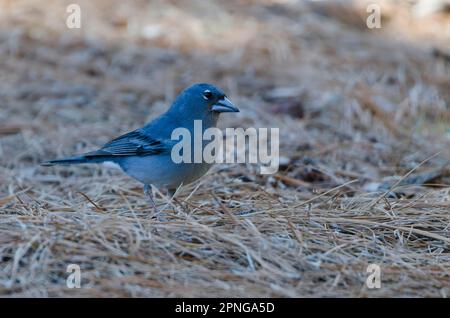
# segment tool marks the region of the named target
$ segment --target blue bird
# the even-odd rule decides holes
[[[164,113],[148,123],[143,127],[118,137],[107,143],[100,149],[78,156],[53,160],[43,163],[44,166],[112,162],[118,164],[126,174],[136,179],[144,184],[144,192],[150,200],[152,206],[156,209],[152,193],[152,186],[164,188],[173,193],[179,186],[189,184],[204,175],[212,165],[206,162],[198,163],[175,163],[172,159],[171,154],[172,148],[176,142],[170,138],[175,128],[186,128],[192,135],[194,130],[194,121],[201,120],[203,132],[207,129],[216,126],[220,113],[229,112],[239,112],[238,108],[234,106],[222,90],[210,84],[202,83],[192,85],[179,94],[169,109]]]

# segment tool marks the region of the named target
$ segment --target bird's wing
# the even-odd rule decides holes
[[[136,130],[123,135],[105,144],[101,149],[85,154],[85,157],[112,156],[137,156],[154,155],[164,153],[170,151],[170,148],[164,143],[146,134],[140,130]]]

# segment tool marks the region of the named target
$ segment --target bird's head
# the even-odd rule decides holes
[[[217,118],[220,113],[229,112],[239,112],[239,109],[230,101],[222,90],[210,84],[204,83],[199,83],[191,86],[186,89],[176,98],[169,111],[189,119],[198,119]]]

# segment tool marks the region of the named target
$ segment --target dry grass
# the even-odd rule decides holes
[[[0,15],[0,296],[42,296],[279,297],[314,296],[346,297],[401,296],[449,297],[450,289],[450,193],[449,180],[450,118],[449,37],[438,29],[450,26],[450,18],[444,13],[418,19],[410,16],[409,6],[383,1],[385,20],[382,30],[368,31],[362,23],[365,12],[363,1],[335,5],[288,1],[198,1],[137,1],[132,5],[116,1],[78,1],[87,17],[81,30],[65,29],[65,2],[54,0],[42,6],[40,1],[3,1]],[[164,222],[154,219],[139,184],[119,172],[100,166],[43,168],[38,163],[51,158],[91,150],[119,134],[137,127],[165,109],[179,90],[195,81],[210,81],[224,88],[242,111],[237,117],[224,116],[222,126],[280,127],[282,164],[278,173],[270,177],[259,175],[257,167],[249,165],[219,165],[197,183],[182,189],[174,203],[161,194],[156,200],[169,218]],[[370,290],[365,286],[367,266],[372,263],[382,266],[382,289]],[[82,266],[82,289],[66,288],[66,266],[72,263]]]

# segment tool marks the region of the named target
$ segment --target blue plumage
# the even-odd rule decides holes
[[[98,163],[110,161],[119,164],[125,173],[145,184],[147,194],[152,195],[148,191],[150,185],[174,189],[183,184],[187,184],[201,177],[209,168],[211,164],[203,163],[183,163],[175,164],[171,157],[171,149],[175,142],[171,139],[172,131],[177,128],[186,128],[193,134],[194,120],[201,120],[203,129],[215,127],[220,113],[225,112],[235,112],[239,111],[228,99],[222,90],[210,84],[202,83],[193,85],[183,91],[175,100],[167,111],[141,128],[123,135],[109,142],[99,149],[79,156],[53,160],[44,163],[43,165],[61,165],[91,163]]]

